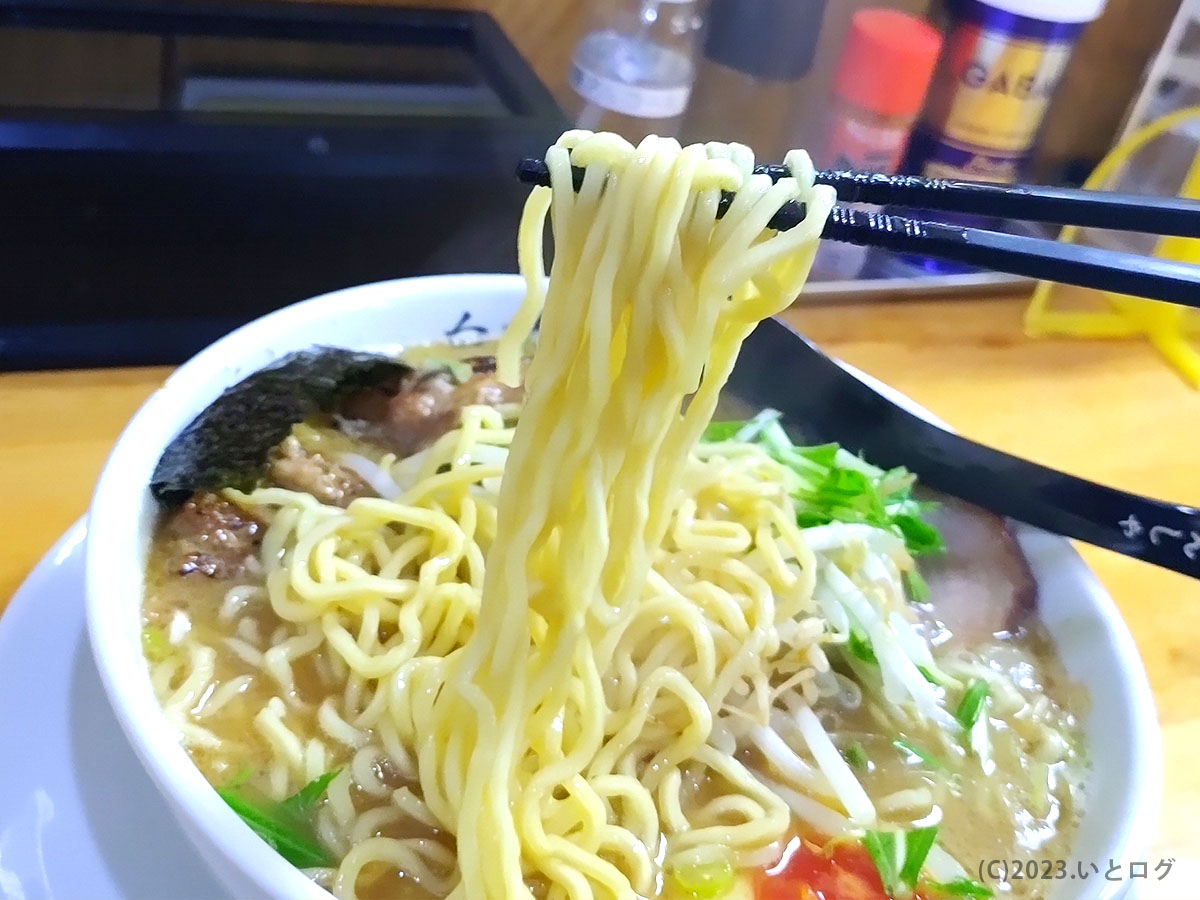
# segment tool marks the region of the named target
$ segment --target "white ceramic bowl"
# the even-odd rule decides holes
[[[118,440],[100,478],[89,515],[86,568],[88,625],[96,663],[117,716],[136,752],[197,849],[234,896],[284,898],[329,897],[257,838],[214,792],[177,742],[152,692],[140,645],[144,568],[156,509],[147,487],[153,468],[167,443],[226,388],[287,353],[319,344],[369,350],[394,350],[402,346],[446,340],[448,334],[471,340],[497,336],[515,310],[524,290],[517,275],[460,275],[390,281],[347,289],[302,302],[258,319],[213,344],[176,371],[134,416]],[[1019,534],[1041,587],[1043,617],[1071,677],[1086,686],[1094,702],[1085,724],[1092,764],[1089,808],[1067,864],[1132,860],[1147,847],[1156,816],[1161,776],[1159,733],[1147,680],[1133,642],[1113,603],[1065,540],[1029,528]],[[1059,896],[1079,900],[1113,900],[1122,885],[1101,879],[1058,883]]]

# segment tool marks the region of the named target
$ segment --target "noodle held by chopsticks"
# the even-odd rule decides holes
[[[426,690],[437,699],[414,710],[414,730],[422,735],[421,784],[430,809],[457,834],[462,896],[476,900],[529,896],[528,876],[546,879],[555,898],[653,896],[657,834],[666,833],[669,852],[754,852],[785,836],[789,808],[737,762],[708,743],[723,700],[680,672],[683,661],[704,652],[704,641],[678,643],[678,657],[635,668],[632,705],[612,710],[606,701],[603,679],[613,655],[645,621],[637,616],[651,566],[675,510],[689,452],[710,419],[743,340],[758,321],[791,303],[805,280],[834,192],[813,185],[805,156],[792,156],[794,177],[777,181],[750,174],[752,160],[742,147],[688,147],[651,136],[636,149],[615,136],[568,132],[547,155],[552,187],[535,189],[529,206],[542,210],[547,190],[556,251],[541,316],[541,338],[526,377],[528,399],[510,449],[476,631],[461,652],[431,674]],[[750,652],[778,650],[771,586],[757,573],[730,573],[754,581],[760,605],[746,634],[711,667],[711,682],[732,689]],[[713,813],[686,818],[679,796],[683,769],[705,769],[722,788]],[[796,198],[808,203],[810,223],[784,233],[764,234],[766,223],[782,204]],[[531,214],[522,220],[520,243],[523,265],[540,255],[541,217]],[[512,329],[500,346],[501,376],[511,378],[521,331]],[[681,629],[695,612],[679,594],[651,598],[663,606],[677,605]],[[517,321],[527,329],[541,291],[534,285]],[[715,216],[721,189],[738,193],[722,220]],[[761,510],[748,525],[795,529],[795,522],[771,522]],[[572,191],[570,164],[588,169],[579,193]]]

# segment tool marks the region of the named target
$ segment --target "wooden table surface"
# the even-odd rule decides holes
[[[1037,461],[1128,490],[1200,506],[1200,392],[1189,390],[1142,342],[1029,341],[1020,333],[1021,297],[796,308],[788,314],[828,350],[903,391],[970,436]],[[170,370],[163,368],[0,374],[0,547],[0,610],[48,546],[85,510],[95,478],[110,447],[126,420]],[[1146,859],[1175,858],[1174,870],[1162,881],[1142,881],[1141,900],[1181,900],[1200,896],[1200,767],[1196,761],[1200,741],[1200,582],[1085,546],[1083,556],[1115,598],[1142,652],[1156,699],[1164,740],[1165,790],[1160,827]]]

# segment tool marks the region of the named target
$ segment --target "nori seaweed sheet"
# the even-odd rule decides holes
[[[268,452],[287,436],[292,426],[314,415],[333,410],[341,399],[357,390],[412,371],[410,367],[390,357],[330,347],[316,347],[310,350],[295,352],[258,371],[225,391],[171,441],[157,464],[150,486],[153,495],[164,507],[176,506],[196,491],[235,487],[248,491],[265,471]]]

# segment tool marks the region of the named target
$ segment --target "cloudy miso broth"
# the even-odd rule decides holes
[[[273,816],[281,803],[292,812],[271,821],[284,830],[282,852],[339,896],[418,898],[444,897],[456,884],[456,841],[421,792],[421,740],[389,712],[399,686],[463,645],[478,611],[455,586],[477,585],[496,529],[494,510],[506,430],[519,414],[520,396],[495,382],[487,347],[426,347],[405,355],[416,371],[346,398],[338,409],[299,422],[272,452],[252,491],[202,490],[162,516],[148,562],[143,643],[155,690],[191,757],[214,787]],[[757,738],[728,725],[728,754],[764,782],[810,796],[832,816],[794,816],[791,831],[818,843],[843,836],[822,824],[844,822],[849,811],[820,773],[818,760],[799,709],[808,706],[878,815],[873,830],[938,828],[937,846],[970,873],[979,858],[1066,857],[1082,806],[1082,768],[1077,719],[1087,701],[1066,679],[1036,615],[1036,589],[1002,520],[949,504],[949,514],[968,517],[987,546],[959,548],[959,565],[917,556],[918,571],[927,571],[929,596],[904,611],[931,654],[918,668],[956,718],[950,727],[887,700],[892,687],[880,676],[879,652],[856,622],[826,622],[821,590],[788,631],[814,630],[809,643],[760,690],[771,701],[763,717],[787,748],[765,751]],[[689,817],[719,801],[725,786],[712,772],[683,769],[680,802]],[[961,577],[980,558],[990,571],[976,578],[1000,612],[994,622],[963,615]],[[421,528],[425,516],[448,515],[466,524],[470,547],[451,547]],[[851,541],[822,550],[816,564],[852,573],[869,548]],[[786,850],[784,840],[764,859],[728,858],[747,878],[730,880],[724,892],[743,891]],[[709,477],[744,449],[722,451],[716,442],[698,461],[696,478]],[[721,523],[732,507],[699,491],[694,520]],[[605,683],[605,705],[624,703],[627,673],[617,667]],[[668,642],[647,641],[626,650],[639,662],[674,652]],[[681,584],[692,575],[687,547],[667,546]],[[1011,882],[1010,897],[1037,898],[1049,882]],[[646,727],[674,728],[673,709],[660,704]],[[718,419],[749,419],[758,411],[725,404]],[[399,495],[421,514],[392,515],[386,505]],[[418,610],[406,605],[431,583],[438,591]],[[667,894],[680,892],[669,870],[655,880]],[[291,800],[332,774],[307,805]],[[350,506],[378,512],[347,523]],[[620,801],[608,801],[612,821],[626,812]],[[464,451],[466,430],[486,436]],[[676,836],[659,832],[652,841],[667,848]],[[528,886],[538,897],[548,888],[534,877]],[[768,566],[761,553],[743,565]]]

